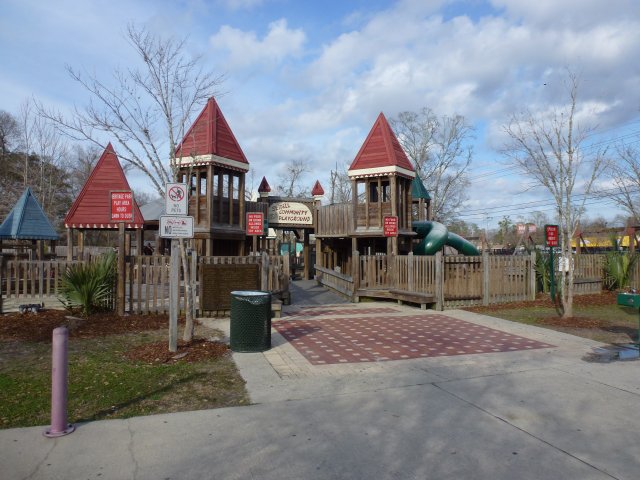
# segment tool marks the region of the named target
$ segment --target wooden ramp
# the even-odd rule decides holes
[[[355,295],[359,298],[379,298],[396,300],[400,305],[404,302],[415,304],[419,304],[423,310],[427,308],[427,305],[436,303],[435,296],[430,294],[398,289],[386,289],[371,288],[367,289],[358,289]]]

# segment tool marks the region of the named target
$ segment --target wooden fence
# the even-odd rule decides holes
[[[454,308],[462,306],[485,305],[515,301],[531,300],[535,298],[535,256],[508,256],[502,257],[485,255],[481,257],[474,257],[458,255],[444,256],[440,253],[434,256],[389,256],[385,255],[359,256],[356,252],[354,263],[358,265],[357,271],[350,275],[316,267],[318,272],[317,279],[324,285],[354,299],[361,297],[374,297],[406,299],[417,298],[416,303],[433,303],[438,308]]]
[[[68,266],[82,262],[74,261],[41,261],[7,260],[0,256],[0,312],[14,310],[21,304],[44,303],[46,307],[62,308],[59,300],[61,277]],[[169,308],[169,288],[170,256],[151,255],[153,256],[127,256],[125,271],[126,275],[125,304],[129,312],[142,313],[167,313]],[[198,264],[236,264],[251,263],[260,265],[261,289],[270,291],[280,296],[287,296],[289,289],[289,258],[285,256],[264,256],[237,257],[198,257]],[[199,267],[192,287],[197,288],[200,278]],[[184,291],[184,277],[181,266],[180,273],[181,291]],[[179,309],[184,310],[182,294]]]

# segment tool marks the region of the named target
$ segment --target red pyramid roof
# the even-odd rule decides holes
[[[265,177],[264,176],[258,188],[258,192],[261,193],[267,193],[271,191],[271,189]]]
[[[131,190],[113,147],[109,142],[78,196],[65,217],[65,226],[69,228],[117,228],[119,222],[111,220],[111,191]],[[126,224],[126,228],[143,228],[144,219],[134,199],[134,221]]]
[[[187,161],[189,156],[214,156],[234,161],[231,165],[247,171],[249,163],[218,105],[216,101],[212,96],[207,103],[195,121],[185,135],[181,143],[176,149],[176,157],[178,158],[182,155],[182,162]],[[208,161],[215,161],[220,159],[211,159]],[[232,164],[239,161],[239,165]]]
[[[317,180],[314,185],[313,190],[312,188],[311,195],[314,196],[320,196],[324,195],[324,191],[320,183],[319,184],[319,180]]]
[[[349,169],[349,176],[376,176],[393,173],[412,178],[416,175],[413,166],[409,160],[382,112],[377,119]]]

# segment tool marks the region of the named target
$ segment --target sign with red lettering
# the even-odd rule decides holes
[[[558,225],[545,225],[545,229],[546,247],[557,247],[559,244],[559,229]]]
[[[133,195],[131,191],[113,191],[110,193],[111,197],[111,220],[119,222],[131,222],[134,220],[133,199]]]
[[[385,216],[383,220],[384,224],[383,225],[384,236],[389,237],[396,237],[398,234],[398,216]]]
[[[259,236],[264,235],[264,218],[263,213],[258,212],[246,213],[246,229],[247,235],[257,235]]]

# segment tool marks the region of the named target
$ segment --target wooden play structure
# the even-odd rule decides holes
[[[6,218],[0,225],[0,255],[4,251],[16,259],[23,258],[30,260],[45,260],[45,242],[49,242],[50,251],[55,251],[55,243],[59,237],[37,200],[32,193],[31,189],[27,187]]]
[[[134,198],[131,197],[133,218],[123,222],[115,219],[112,210],[112,194],[119,192],[131,192],[130,187],[113,147],[110,142],[105,149],[78,196],[73,203],[66,216],[64,222],[67,232],[67,248],[66,257],[68,261],[85,258],[85,241],[87,231],[96,230],[123,230],[124,248],[127,255],[131,254],[132,237],[135,237],[135,243],[138,249],[141,245],[144,220]]]

